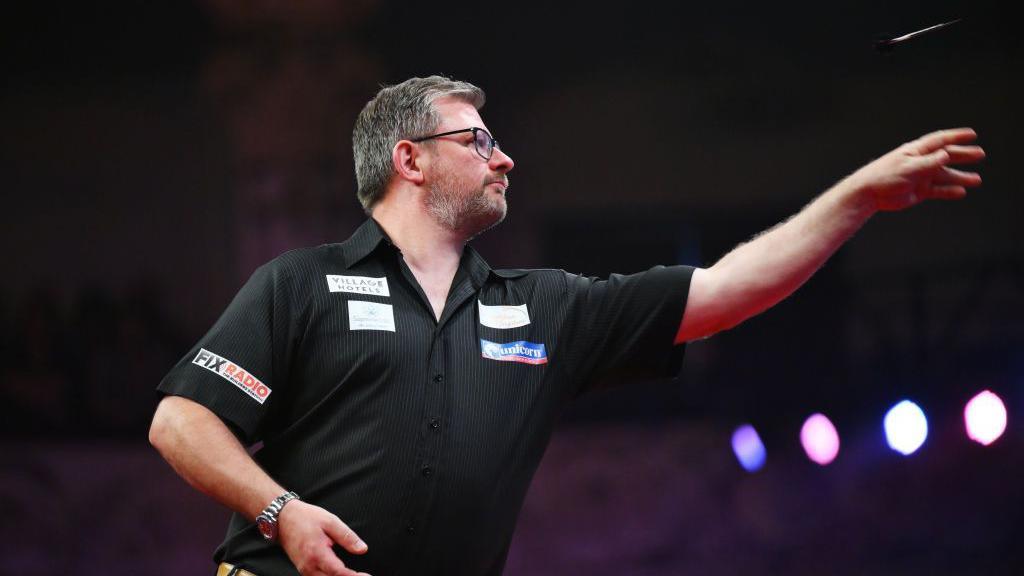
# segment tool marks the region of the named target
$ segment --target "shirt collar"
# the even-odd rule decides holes
[[[483,257],[471,246],[467,244],[464,249],[462,260],[460,266],[470,278],[475,288],[479,289],[485,282],[492,271],[492,269]]]
[[[382,244],[394,246],[380,225],[372,218],[368,218],[343,245],[343,257],[346,268],[351,268],[372,253]]]
[[[343,245],[343,257],[346,268],[351,268],[371,254],[382,245],[390,246],[397,252],[398,248],[394,245],[381,226],[372,218],[368,218]],[[494,272],[487,262],[472,246],[466,245],[464,249],[457,276],[467,274],[476,288],[482,287],[489,275]]]

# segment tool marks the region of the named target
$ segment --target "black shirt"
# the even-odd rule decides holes
[[[672,345],[685,305],[692,267],[656,267],[638,274],[599,280],[555,270],[493,270],[470,246],[465,249],[440,321],[404,260],[374,220],[368,220],[347,242],[288,252],[257,269],[213,327],[161,382],[158,390],[198,401],[230,424],[244,443],[264,443],[253,457],[273,478],[308,502],[334,512],[368,543],[369,552],[358,557],[334,547],[347,566],[379,576],[410,575],[494,576],[501,574],[520,507],[560,411],[572,398],[591,388],[676,374],[684,347]],[[262,576],[296,574],[280,546],[265,542],[252,523],[235,513],[214,559],[238,564]]]

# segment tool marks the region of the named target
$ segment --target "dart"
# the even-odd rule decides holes
[[[893,38],[876,42],[875,47],[880,51],[885,51],[890,50],[897,45],[931,32],[947,27],[963,20],[959,18],[954,20],[932,26],[913,32]]]

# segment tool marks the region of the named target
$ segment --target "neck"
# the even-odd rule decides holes
[[[437,274],[454,274],[457,269],[467,238],[443,227],[427,214],[419,210],[401,209],[400,205],[385,200],[376,205],[372,212],[372,216],[402,253],[404,259],[411,268]]]

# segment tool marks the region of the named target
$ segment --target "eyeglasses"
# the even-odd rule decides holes
[[[500,147],[498,143],[485,129],[473,127],[469,128],[440,133],[410,140],[416,143],[444,136],[468,132],[473,133],[476,152],[483,158],[489,161],[493,154],[493,150]]]

